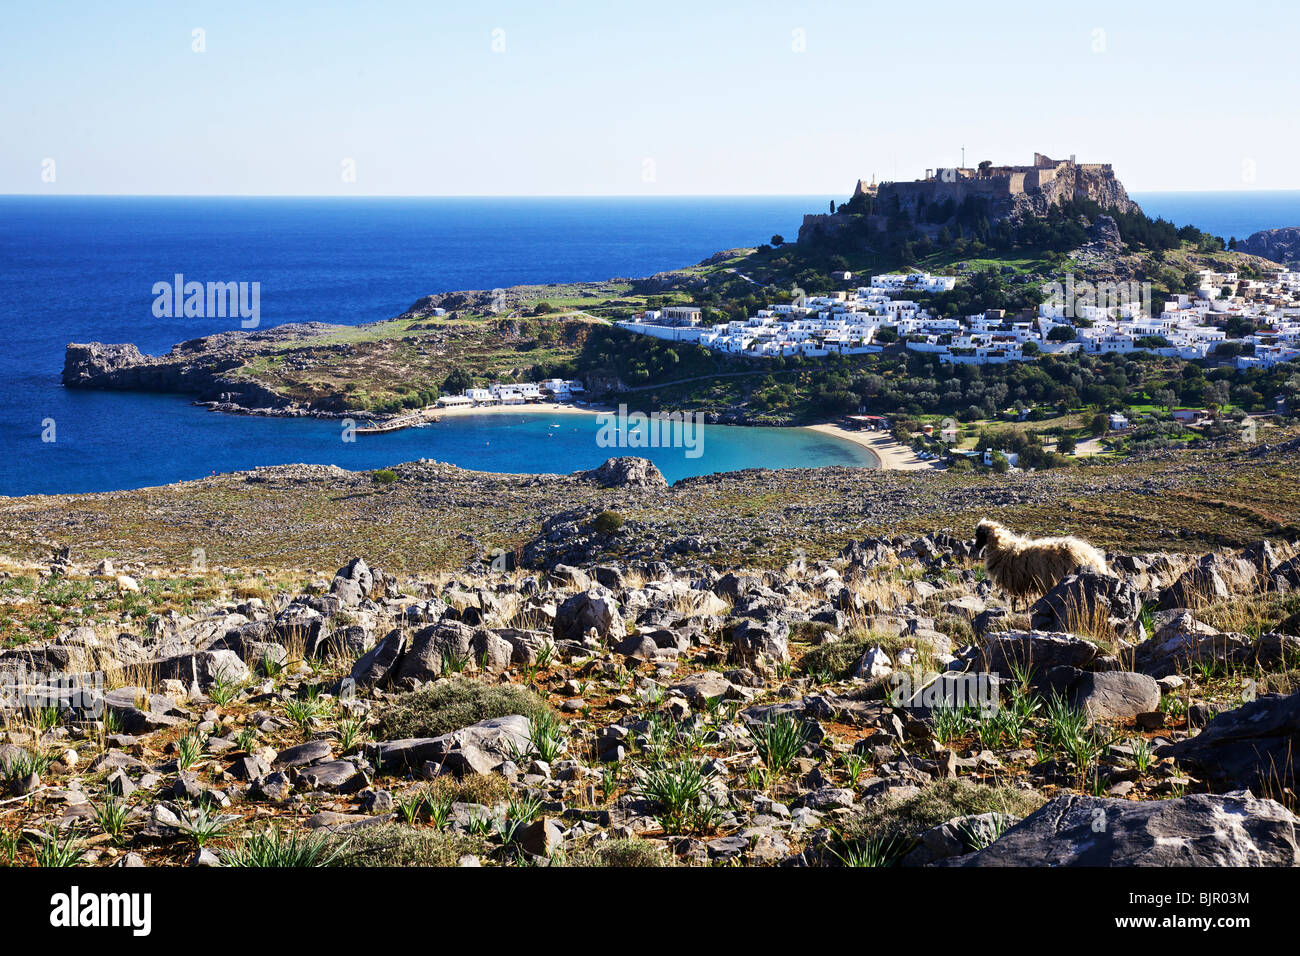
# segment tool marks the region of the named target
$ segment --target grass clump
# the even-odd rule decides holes
[[[346,846],[337,844],[326,834],[285,833],[275,828],[269,828],[252,834],[237,844],[220,852],[224,865],[232,867],[267,868],[305,868],[334,866]]]
[[[765,722],[747,728],[754,741],[760,757],[768,769],[779,773],[788,770],[810,737],[810,730],[801,720],[785,713],[775,717],[769,714]]]
[[[899,797],[886,796],[869,806],[865,812],[853,818],[840,834],[845,847],[863,847],[873,840],[876,847],[888,847],[895,852],[905,843],[908,849],[924,831],[957,817],[995,812],[1022,818],[1040,807],[1046,800],[1041,794],[1004,785],[993,786],[960,779],[936,781],[915,795]],[[903,855],[891,851],[890,856]]]
[[[684,759],[674,763],[654,765],[645,769],[635,789],[638,794],[656,804],[658,808],[656,816],[665,833],[709,832],[716,824],[720,811],[706,793],[713,781],[713,773],[704,770],[700,763],[689,759]]]
[[[917,652],[917,664],[924,669],[934,669],[929,646],[925,641],[919,641],[914,636],[858,631],[849,631],[843,640],[815,647],[806,653],[800,661],[800,667],[804,673],[821,680],[843,680],[850,677],[855,664],[868,650],[878,647],[896,661],[900,652],[907,648],[914,648]]]
[[[545,718],[552,714],[544,699],[530,689],[517,685],[490,685],[466,679],[453,679],[402,696],[384,707],[380,714],[376,735],[378,740],[386,740],[440,736],[484,720],[517,714],[527,717],[532,721]]]
[[[495,774],[482,774],[474,773],[458,778],[447,776],[439,776],[429,784],[428,793],[433,799],[452,803],[463,803],[478,804],[491,807],[507,801],[510,797],[510,786],[503,776]]]
[[[346,834],[331,837],[331,846],[337,840],[335,865],[351,867],[454,867],[464,855],[483,856],[489,847],[482,835],[457,834],[433,828],[414,829],[400,824],[379,824],[359,828]]]
[[[670,867],[678,865],[676,860],[662,845],[648,840],[636,839],[610,839],[588,843],[585,847],[568,854],[566,865],[576,867],[650,868],[657,867]]]

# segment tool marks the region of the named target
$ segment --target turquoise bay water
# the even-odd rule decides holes
[[[699,458],[688,458],[684,448],[602,448],[596,439],[601,430],[597,415],[537,411],[451,416],[428,426],[344,441],[341,422],[321,419],[256,418],[211,412],[192,406],[181,396],[72,392],[74,407],[96,406],[95,415],[68,416],[74,433],[53,443],[37,443],[30,458],[31,482],[40,484],[50,476],[94,475],[98,467],[87,448],[107,458],[109,480],[117,487],[138,487],[281,463],[334,464],[351,470],[374,469],[426,457],[475,470],[510,473],[566,473],[596,467],[610,457],[633,455],[652,459],[669,481],[702,474],[756,467],[791,468],[837,465],[874,468],[877,463],[869,449],[807,429],[701,425]],[[110,413],[112,403],[127,398],[138,413],[88,442],[80,440],[75,423]],[[102,490],[103,481],[92,478],[76,491]],[[176,434],[177,440],[168,442],[166,433]]]

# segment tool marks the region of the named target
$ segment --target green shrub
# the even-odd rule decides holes
[[[621,515],[615,512],[606,510],[597,515],[593,522],[593,526],[596,531],[601,534],[612,534],[616,532],[622,527],[624,520]]]
[[[910,635],[897,635],[878,633],[864,633],[860,630],[847,633],[840,641],[813,648],[799,661],[802,671],[811,676],[840,681],[849,677],[855,664],[870,648],[879,647],[893,659],[905,648],[912,647],[918,651],[920,661],[928,667],[933,663],[929,661],[929,644]]]
[[[631,868],[668,867],[677,865],[675,858],[660,845],[652,841],[637,839],[613,839],[592,842],[581,849],[569,854],[566,863],[570,866]]]
[[[388,484],[396,481],[398,477],[396,473],[390,469],[382,469],[374,472],[372,477],[375,482],[382,484]]]
[[[381,710],[376,736],[382,740],[439,736],[484,720],[517,714],[532,718],[551,713],[545,700],[530,689],[517,685],[491,685],[464,679],[456,679],[398,697]]]
[[[482,855],[488,850],[484,838],[478,835],[459,834],[431,828],[414,829],[400,824],[375,824],[330,837],[339,853],[333,864],[340,866],[359,867],[454,867],[465,854]]]
[[[800,668],[808,675],[823,677],[833,680],[841,680],[847,678],[858,659],[873,645],[866,639],[850,640],[846,639],[834,643],[824,644],[809,651],[800,661]]]
[[[936,782],[910,796],[900,797],[887,796],[869,805],[865,813],[853,817],[839,836],[848,845],[873,838],[912,842],[924,831],[957,817],[992,812],[999,812],[1022,818],[1040,807],[1046,800],[1040,793],[1004,785],[992,786],[956,779]]]

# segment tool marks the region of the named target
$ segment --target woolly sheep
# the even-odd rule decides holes
[[[1103,574],[1109,573],[1103,553],[1093,546],[1075,537],[1028,538],[1017,535],[994,520],[984,519],[976,526],[975,549],[984,552],[986,569],[992,581],[1014,599],[1043,595],[1066,576],[1082,568],[1091,568]]]

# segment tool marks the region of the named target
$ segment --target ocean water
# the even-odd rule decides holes
[[[597,465],[612,453],[597,446],[595,419],[580,418],[563,429],[499,418],[445,420],[439,426],[342,442],[337,423],[227,416],[192,407],[183,396],[66,390],[59,384],[65,345],[72,341],[133,342],[147,352],[162,353],[181,340],[240,326],[237,319],[158,318],[153,315],[153,285],[180,273],[192,280],[260,282],[262,327],[309,320],[356,324],[398,315],[423,294],[449,290],[643,275],[699,261],[720,249],[763,242],[779,232],[793,239],[804,212],[825,207],[826,197],[615,199],[355,199],[0,197],[0,295],[8,322],[0,366],[0,494],[77,492],[146,486],[249,467],[300,461],[369,469],[424,456],[484,470],[562,473]],[[670,478],[748,467],[872,463],[870,454],[848,443],[802,430],[712,427],[706,430],[703,456],[688,459],[681,450],[647,449]],[[54,442],[42,441],[52,421]]]
[[[1227,240],[1231,238],[1243,239],[1260,230],[1300,225],[1300,191],[1261,191],[1196,192],[1155,192],[1133,193],[1131,197],[1152,217],[1161,217],[1180,225],[1193,224],[1205,231]]]
[[[178,341],[239,326],[237,319],[155,318],[152,287],[180,273],[190,280],[260,282],[261,327],[310,320],[355,324],[392,317],[424,294],[449,290],[637,276],[696,262],[721,249],[767,241],[776,232],[793,239],[804,212],[824,210],[829,196],[778,197],[365,199],[73,197],[0,197],[0,297],[7,321],[0,356],[0,495],[93,491],[146,486],[243,468],[299,461],[368,469],[424,456],[482,470],[563,473],[600,464],[611,452],[596,445],[594,419],[500,416],[446,420],[435,427],[341,442],[337,423],[224,416],[193,407],[181,396],[64,390],[59,383],[65,344],[74,341],[133,342],[147,352],[162,352]],[[686,458],[680,449],[646,450],[670,479],[746,467],[871,463],[870,454],[847,443],[803,430],[707,428],[702,457]],[[1218,235],[1243,237],[1258,229],[1300,224],[1300,193],[1152,193],[1134,195],[1150,214],[1196,224]]]

